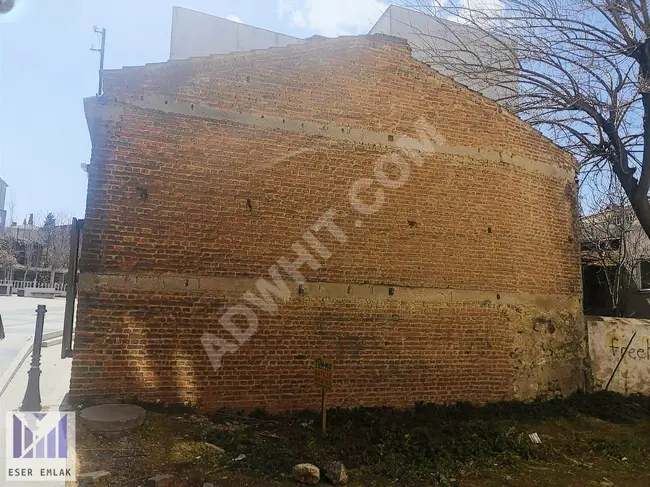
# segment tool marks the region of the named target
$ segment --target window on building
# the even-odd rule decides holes
[[[621,246],[621,239],[605,239],[600,241],[583,242],[581,245],[581,251],[615,251],[620,250]]]
[[[608,239],[600,242],[600,249],[603,250],[620,250],[621,244],[621,243],[620,239]]]
[[[612,224],[617,227],[622,226],[626,227],[633,224],[635,220],[635,213],[627,212],[624,214],[619,214],[615,215],[612,219]]]
[[[640,262],[640,281],[642,290],[650,290],[650,260]]]
[[[594,251],[598,250],[599,247],[598,242],[583,242],[581,245],[581,251]]]

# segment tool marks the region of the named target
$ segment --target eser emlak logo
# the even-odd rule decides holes
[[[71,412],[13,412],[7,413],[5,426],[6,438],[6,468],[5,477],[7,481],[72,481],[76,480],[75,459],[75,414]]]

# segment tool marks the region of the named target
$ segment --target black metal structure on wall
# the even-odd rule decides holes
[[[70,252],[67,279],[67,289],[62,342],[61,358],[69,358],[73,357],[73,335],[75,311],[75,306],[77,294],[78,270],[79,251],[81,238],[81,233],[83,228],[84,220],[73,218],[71,227],[70,244]]]

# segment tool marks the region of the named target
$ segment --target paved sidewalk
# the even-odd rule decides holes
[[[69,389],[71,366],[72,359],[60,359],[61,350],[59,346],[42,348],[41,368],[42,372],[40,379],[41,402],[44,410],[57,410],[62,402]],[[6,413],[17,410],[21,405],[28,381],[28,372],[31,362],[31,354],[23,364],[0,399],[0,429],[1,433],[0,450],[0,485],[10,487],[62,487],[65,482],[5,482],[5,461],[6,457],[5,434]]]
[[[44,333],[62,331],[65,305],[65,298],[50,299],[10,296],[1,296],[0,301],[0,313],[2,317],[6,338],[0,342],[0,375],[8,368],[18,353],[25,345],[33,340],[36,320],[36,309],[38,304],[45,304],[47,310],[44,323]]]

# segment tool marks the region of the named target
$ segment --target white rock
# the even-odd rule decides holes
[[[295,479],[296,480],[301,483],[310,485],[317,484],[320,480],[320,470],[314,465],[306,463],[301,464],[294,465],[292,472]]]
[[[213,444],[206,442],[205,443],[206,447],[207,446],[216,453],[219,454],[224,454],[225,452],[225,450]]]

